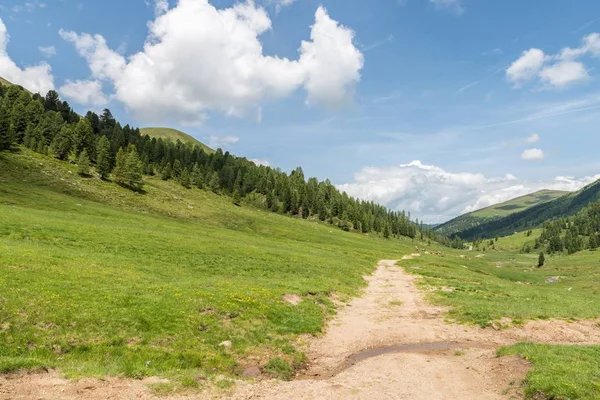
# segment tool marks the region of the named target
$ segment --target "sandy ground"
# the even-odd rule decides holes
[[[495,351],[499,346],[524,341],[552,343],[589,344],[600,343],[600,329],[595,321],[584,321],[573,323],[562,321],[533,321],[522,327],[498,330],[445,323],[441,315],[444,309],[430,305],[423,298],[415,284],[416,277],[406,273],[391,260],[382,260],[373,275],[365,277],[369,284],[363,295],[345,306],[330,324],[325,335],[306,342],[306,351],[310,360],[309,368],[293,382],[266,380],[258,382],[239,382],[229,393],[206,392],[189,397],[177,396],[169,399],[225,397],[235,399],[452,399],[501,399],[522,398],[519,385],[530,367],[529,363],[518,357],[496,358]],[[0,399],[154,399],[146,384],[156,381],[151,378],[141,381],[112,378],[104,380],[84,379],[76,382],[63,380],[56,371],[42,374],[17,374],[0,376]]]

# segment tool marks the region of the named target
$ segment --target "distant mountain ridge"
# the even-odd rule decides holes
[[[568,194],[570,192],[564,191],[542,190],[537,192],[518,197],[505,202],[494,205],[459,216],[436,227],[434,231],[447,236],[451,236],[463,231],[476,227],[482,224],[497,220],[515,213],[522,211],[539,204],[547,202]]]
[[[478,238],[490,238],[509,235],[517,231],[521,231],[536,228],[548,220],[575,215],[582,209],[591,203],[600,199],[600,180],[591,184],[576,192],[570,193],[550,201],[545,202],[515,213],[455,232],[451,236],[457,236],[465,240],[472,240]]]
[[[205,152],[209,153],[213,153],[214,149],[211,148],[190,135],[181,131],[172,128],[158,127],[149,127],[145,128],[140,128],[141,135],[147,135],[151,137],[160,138],[168,140],[175,141],[179,140],[183,143],[189,143],[198,145],[202,147]]]

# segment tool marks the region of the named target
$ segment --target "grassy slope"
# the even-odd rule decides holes
[[[148,128],[141,128],[140,131],[142,134],[146,134],[152,137],[161,138],[173,141],[179,140],[184,143],[189,143],[199,145],[208,153],[212,153],[215,151],[193,137],[181,131],[175,129],[169,128],[156,128],[150,127]]]
[[[162,375],[188,382],[199,375],[225,372],[236,375],[251,356],[257,356],[262,365],[272,356],[279,356],[291,362],[302,358],[288,343],[299,333],[318,333],[333,307],[327,295],[333,293],[342,298],[355,295],[364,282],[361,276],[371,271],[378,259],[402,256],[412,248],[411,240],[389,240],[345,232],[316,222],[293,219],[249,207],[234,207],[229,198],[198,190],[184,190],[180,185],[148,178],[145,195],[136,194],[111,183],[75,176],[75,167],[23,149],[23,154],[0,154],[0,371],[43,365],[57,366],[70,375],[123,374],[127,376]],[[296,307],[281,300],[285,293],[297,293],[305,299]],[[227,339],[234,343],[230,349],[218,345]]]
[[[462,238],[469,240],[479,237],[485,237],[489,238],[511,234],[517,231],[521,231],[538,227],[545,221],[550,219],[574,215],[590,203],[600,199],[600,181],[597,181],[576,192],[557,198],[557,199],[534,206],[522,211],[514,213],[500,219],[492,220],[456,233]]]
[[[504,317],[510,317],[516,324],[531,319],[584,319],[600,317],[600,260],[598,252],[585,251],[569,256],[548,256],[544,267],[536,268],[537,254],[519,254],[513,251],[488,251],[484,253],[443,251],[444,257],[429,255],[401,262],[407,271],[425,277],[419,282],[425,289],[447,287],[456,288],[451,292],[438,290],[430,293],[430,300],[437,304],[452,307],[449,317],[458,321],[486,326]],[[600,398],[599,372],[600,364],[597,357],[600,351],[600,346],[556,346],[525,344],[519,344],[498,350],[500,355],[513,354],[522,354],[534,362],[534,368],[528,375],[526,391],[530,397],[541,391],[549,398],[565,398],[596,399]],[[508,249],[519,247],[527,240],[533,240],[540,232],[535,230],[530,238],[515,236],[500,239],[495,246]],[[561,276],[559,283],[547,284],[546,277]]]
[[[448,235],[463,231],[489,221],[507,216],[517,212],[523,211],[536,205],[550,201],[568,194],[568,192],[562,191],[543,190],[537,192],[516,198],[503,203],[497,204],[486,208],[462,215],[447,222],[435,228],[436,232],[441,234]]]
[[[3,85],[8,86],[12,85],[12,83],[1,77],[0,78],[0,85]]]

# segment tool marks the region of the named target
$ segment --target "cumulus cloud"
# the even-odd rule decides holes
[[[438,9],[448,9],[454,12],[458,15],[460,15],[464,13],[465,9],[463,5],[461,0],[430,0],[430,3],[434,4],[437,10]]]
[[[231,136],[210,136],[208,142],[210,147],[215,148],[220,148],[228,146],[236,143],[239,142],[240,138],[239,137]]]
[[[60,30],[61,37],[74,44],[79,54],[87,60],[94,79],[107,81],[113,85],[116,97],[143,122],[161,122],[168,121],[189,124],[202,124],[210,111],[232,116],[258,116],[262,102],[287,96],[299,88],[305,88],[308,104],[334,108],[344,104],[352,97],[354,85],[359,82],[364,57],[354,44],[354,32],[331,19],[324,7],[318,7],[310,33],[310,39],[301,43],[297,60],[264,55],[259,36],[271,28],[271,21],[265,9],[249,0],[224,9],[217,9],[206,0],[180,0],[176,7],[167,9],[149,24],[149,32],[143,50],[126,58],[111,50],[102,36]]]
[[[532,149],[527,149],[521,154],[521,158],[524,160],[529,161],[540,161],[544,159],[544,152],[541,150],[537,148],[530,148]]]
[[[582,63],[573,61],[564,61],[544,68],[539,75],[541,81],[557,88],[561,88],[580,81],[586,81],[589,77],[588,71]]]
[[[573,191],[599,179],[600,175],[577,178],[560,176],[548,181],[528,182],[509,174],[499,178],[487,177],[479,173],[462,172],[454,173],[433,165],[424,165],[419,160],[407,164],[385,167],[367,167],[355,174],[353,183],[338,185],[339,189],[345,191],[352,196],[377,202],[393,209],[410,211],[412,215],[429,223],[441,223],[459,215],[544,189]]]
[[[533,133],[525,140],[529,143],[535,143],[539,141],[540,139],[540,138],[539,134],[535,133]]]
[[[518,87],[525,82],[530,80],[537,76],[543,65],[544,64],[545,56],[544,52],[539,49],[533,48],[523,52],[520,58],[515,61],[507,68],[506,73],[508,80]]]
[[[506,70],[507,79],[516,87],[520,87],[525,83],[537,79],[546,87],[555,88],[564,88],[576,83],[585,81],[589,79],[589,74],[588,70],[582,62],[575,60],[586,55],[590,55],[593,57],[600,57],[600,33],[593,33],[583,38],[581,46],[576,48],[564,48],[559,54],[553,55],[545,55],[542,50],[534,48],[523,52],[520,58],[511,64]]]
[[[39,46],[38,48],[39,50],[45,57],[50,58],[55,55],[56,55],[57,52],[55,47],[53,46]]]
[[[44,96],[49,90],[54,89],[54,82],[50,65],[45,62],[41,62],[40,64],[21,68],[11,59],[7,52],[7,46],[10,38],[6,27],[0,17],[0,76],[14,83],[22,86],[33,92],[39,92]]]
[[[102,84],[99,80],[87,81],[80,81],[82,80],[72,81],[68,80],[64,85],[59,88],[59,93],[73,102],[84,106],[101,107],[108,104],[108,99],[102,90]]]

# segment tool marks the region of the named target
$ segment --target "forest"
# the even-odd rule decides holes
[[[94,170],[100,179],[111,180],[124,187],[143,193],[143,175],[158,175],[164,180],[175,180],[187,189],[197,188],[208,190],[231,197],[234,204],[239,205],[243,199],[275,212],[306,219],[313,218],[332,224],[344,230],[380,234],[386,238],[401,236],[434,240],[450,246],[462,247],[462,243],[438,236],[418,221],[411,221],[409,213],[390,210],[373,202],[360,200],[341,192],[328,180],[321,181],[313,177],[306,179],[300,166],[288,174],[278,169],[260,165],[217,148],[213,153],[205,152],[200,146],[153,138],[128,125],[122,126],[106,108],[100,116],[90,110],[83,117],[74,112],[68,103],[61,100],[56,91],[49,91],[46,96],[31,94],[19,85],[0,86],[0,150],[7,150],[16,145],[23,145],[39,153],[78,165],[80,175],[91,177]]]

